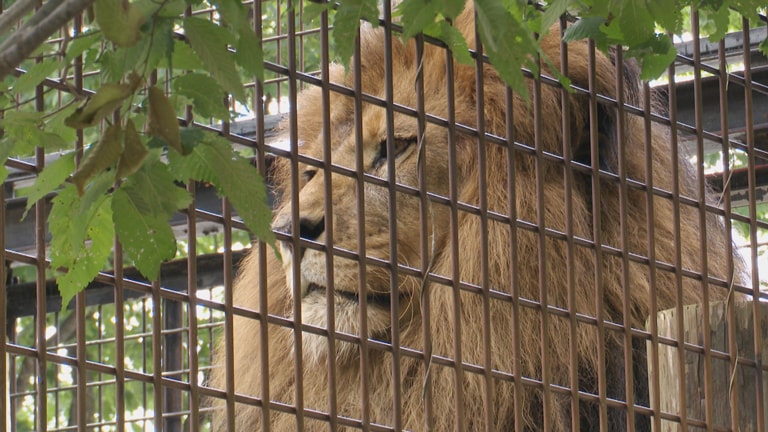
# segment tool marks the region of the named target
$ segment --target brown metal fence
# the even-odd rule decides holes
[[[618,51],[612,63],[590,43],[567,45],[552,36],[550,60],[574,81],[567,90],[547,73],[536,81],[529,73],[530,103],[511,94],[477,55],[475,66],[457,65],[439,43],[421,36],[405,48],[398,37],[399,27],[386,18],[380,31],[365,27],[348,72],[330,65],[328,22],[303,20],[301,1],[245,2],[255,29],[263,38],[267,75],[264,83],[247,84],[254,106],[232,108],[255,118],[222,125],[195,122],[196,127],[221,130],[237,147],[254,150],[254,165],[274,183],[275,221],[283,262],[264,244],[251,240],[226,200],[201,183],[186,186],[197,197],[189,209],[172,220],[179,243],[178,260],[165,264],[158,281],[146,281],[126,267],[116,238],[113,262],[63,313],[48,263],[47,215],[52,197],[39,201],[24,221],[20,217],[26,203],[15,194],[58,155],[42,153],[8,159],[11,173],[2,190],[4,283],[0,292],[0,326],[7,337],[1,347],[4,428],[11,431],[118,430],[544,430],[767,430],[768,368],[763,359],[768,337],[763,282],[768,174],[768,60],[755,50],[767,27],[744,28],[715,44],[698,39],[697,15],[692,16],[692,41],[681,43],[676,63],[658,83],[638,83]],[[61,104],[70,88],[51,78],[37,88],[32,105],[40,112]],[[100,72],[87,56],[66,72],[78,93],[94,89]],[[701,326],[684,311],[683,304],[713,305],[724,300],[722,331],[716,315],[700,312]],[[78,133],[75,150],[95,138]],[[213,8],[191,12],[216,19]],[[654,319],[659,311],[672,308],[672,317]],[[82,30],[81,19],[65,31]],[[753,314],[743,318],[740,302]]]

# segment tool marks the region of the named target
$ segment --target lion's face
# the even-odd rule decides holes
[[[281,168],[287,173],[283,179],[298,178],[298,185],[282,184],[284,204],[277,211],[272,225],[276,231],[290,234],[298,230],[301,241],[283,240],[280,245],[288,288],[294,301],[300,301],[302,322],[324,328],[329,328],[329,294],[333,294],[332,304],[336,331],[361,336],[361,308],[366,311],[367,337],[388,340],[392,323],[392,302],[397,302],[400,330],[420,318],[416,312],[420,283],[410,270],[401,268],[395,281],[391,269],[394,264],[421,270],[424,249],[443,243],[449,225],[446,211],[428,201],[426,192],[447,196],[449,181],[447,136],[443,128],[427,126],[420,138],[416,118],[398,113],[388,119],[385,108],[365,103],[359,115],[361,128],[355,128],[355,114],[350,101],[331,100],[329,140],[313,130],[299,130],[298,153],[317,163],[298,163],[292,174],[289,162]],[[326,352],[327,339],[304,333],[305,354],[314,357]],[[337,361],[351,360],[357,351],[356,344],[337,343]],[[299,106],[299,123],[317,121],[318,111]],[[325,251],[328,245],[336,250],[333,256]],[[297,185],[296,199],[290,196]],[[399,99],[397,103],[416,103]],[[392,121],[388,134],[387,122]],[[297,210],[290,202],[298,203]],[[423,227],[427,237],[422,238]],[[308,95],[302,99],[314,99]]]

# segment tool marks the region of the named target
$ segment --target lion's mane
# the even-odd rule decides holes
[[[648,428],[648,416],[627,409],[627,402],[648,407],[644,328],[651,311],[726,297],[736,264],[722,222],[704,207],[708,199],[687,159],[675,160],[667,130],[635,114],[616,114],[617,84],[625,88],[624,101],[641,108],[645,105],[634,69],[624,66],[621,84],[616,79],[619,70],[607,55],[591,52],[586,41],[567,45],[568,73],[573,85],[607,97],[595,103],[590,117],[590,97],[583,92],[567,93],[555,85],[542,84],[533,105],[514,96],[508,105],[506,87],[487,64],[483,75],[484,127],[491,134],[519,144],[515,150],[487,139],[480,152],[476,133],[453,130],[455,164],[449,160],[449,146],[440,144],[450,132],[444,125],[428,125],[423,159],[407,156],[402,183],[409,184],[407,163],[426,165],[426,185],[435,195],[425,211],[419,205],[418,182],[408,191],[397,190],[399,263],[416,271],[398,270],[399,316],[394,325],[375,304],[369,304],[368,337],[362,362],[358,318],[348,307],[357,307],[348,295],[336,297],[336,333],[331,356],[324,318],[303,312],[317,305],[294,301],[301,288],[292,285],[293,265],[284,266],[270,250],[254,251],[246,258],[234,288],[234,306],[262,314],[236,314],[233,320],[233,358],[221,343],[210,385],[225,390],[229,370],[237,393],[251,398],[215,402],[214,431],[223,431],[230,420],[238,431],[258,430],[268,423],[273,431],[328,430],[328,421],[340,429],[361,421],[413,430],[453,431],[461,421],[465,430],[564,430],[597,428],[601,420],[612,430],[625,430],[630,420],[640,429]],[[278,163],[274,180],[283,203],[276,209],[275,230],[290,226],[292,184],[300,187],[299,214],[321,218],[325,211],[323,185],[332,178],[333,246],[348,251],[333,258],[333,284],[354,287],[360,273],[355,258],[357,230],[354,204],[363,190],[367,206],[374,207],[390,193],[386,186],[356,184],[354,176],[339,170],[325,174],[322,163],[294,164],[286,159]],[[427,45],[420,65],[414,42],[405,43],[392,38],[393,101],[401,106],[416,108],[416,72],[422,67],[426,113],[473,128],[477,127],[476,68],[453,63],[454,112],[449,111],[445,50]],[[297,109],[299,152],[324,159],[323,104],[330,101],[330,144],[334,164],[354,170],[356,165],[343,158],[342,137],[355,136],[356,102],[360,102],[364,142],[384,116],[382,107],[333,90],[326,99],[318,86],[301,93]],[[386,56],[382,29],[362,29],[360,82],[364,93],[384,100]],[[369,292],[390,293],[389,242],[369,240],[365,252],[379,260],[366,266]],[[561,68],[560,30],[553,30],[541,42],[553,68]],[[366,237],[389,231],[387,212],[379,216],[366,213]],[[354,71],[332,66],[329,81],[348,88],[355,88]],[[474,47],[471,7],[454,22]],[[394,121],[396,131],[415,122],[411,115],[399,113]],[[422,256],[418,229],[428,228],[427,257]],[[306,245],[308,255],[324,257],[323,246]],[[391,327],[396,327],[399,348],[385,348],[393,338]],[[325,306],[324,290],[308,295]],[[568,98],[566,122],[562,122],[564,97]],[[301,312],[304,331],[292,319]],[[427,283],[418,275],[431,272]],[[313,172],[299,181],[305,168]],[[447,202],[462,206],[453,212]]]

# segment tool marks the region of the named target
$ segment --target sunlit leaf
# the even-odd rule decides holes
[[[460,31],[445,21],[440,21],[440,22],[424,30],[429,35],[437,38],[445,42],[448,47],[451,51],[458,62],[465,64],[472,64],[473,60],[472,56],[470,54],[466,41]]]
[[[55,59],[48,59],[34,65],[25,73],[19,77],[13,88],[13,93],[20,94],[31,91],[45,79],[55,72],[59,68],[61,67],[61,63]]]
[[[263,54],[260,42],[255,32],[249,28],[244,28],[239,31],[239,38],[237,42],[235,58],[237,62],[243,69],[248,74],[256,77],[259,81],[263,81],[264,75]]]
[[[57,284],[63,300],[62,311],[77,293],[86,287],[106,264],[112,249],[114,234],[111,210],[111,202],[112,196],[104,193],[111,183],[111,178],[107,175],[102,175],[91,184],[86,194],[81,197],[73,185],[67,185],[53,200],[53,205],[48,219],[49,227],[52,235],[51,246],[51,265],[55,270],[63,272],[57,275]]]
[[[59,188],[75,169],[74,152],[70,152],[61,156],[61,157],[47,166],[37,177],[33,185],[19,190],[19,195],[27,198],[27,203],[25,211],[22,218],[26,218],[27,213],[38,201],[48,194]]]
[[[115,192],[112,204],[114,225],[125,251],[133,260],[135,265],[144,276],[151,280],[158,278],[161,263],[174,257],[176,250],[176,241],[168,221],[175,210],[189,206],[191,198],[185,190],[177,186],[168,172],[166,166],[155,159],[146,163]]]
[[[240,216],[251,231],[262,240],[274,246],[274,235],[270,229],[271,209],[267,202],[266,188],[263,179],[249,161],[235,153],[227,140],[212,134],[205,134],[204,139],[194,146],[190,154],[183,156],[169,154],[170,169],[177,180],[184,181],[191,179],[202,181],[214,184],[220,194],[228,197]]]
[[[191,17],[184,20],[184,30],[192,48],[202,61],[203,65],[225,90],[235,96],[236,100],[247,101],[242,82],[236,68],[234,56],[228,51],[227,47],[235,42],[233,36],[225,29],[205,19]]]
[[[501,77],[510,87],[524,98],[528,98],[528,90],[523,79],[523,75],[520,69],[523,65],[536,73],[538,69],[538,64],[532,60],[538,55],[538,47],[532,31],[526,28],[511,14],[505,9],[502,3],[495,0],[475,0],[478,31],[481,37],[485,51]]]
[[[213,117],[220,119],[228,119],[230,115],[225,103],[226,94],[216,81],[207,75],[196,73],[192,73],[175,77],[173,84],[173,88],[177,93],[193,100],[193,107],[195,111],[204,117],[208,118]]]
[[[91,31],[80,35],[68,43],[66,54],[63,63],[67,64],[74,60],[74,58],[80,55],[90,48],[101,42],[102,35],[101,32],[95,31]]]
[[[95,19],[104,34],[104,37],[118,46],[123,47],[127,47],[135,45],[141,37],[140,28],[145,21],[145,17],[141,10],[127,0],[96,0],[94,5]]]
[[[378,26],[378,9],[377,0],[344,0],[339,6],[334,17],[334,26],[332,36],[336,53],[344,64],[347,64],[351,58],[354,50],[354,43],[357,36],[357,32],[359,25],[361,19],[365,18],[374,26]]]

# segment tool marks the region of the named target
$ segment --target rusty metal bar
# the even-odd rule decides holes
[[[302,322],[302,306],[301,301],[295,301],[302,298],[301,285],[301,273],[300,260],[295,259],[295,254],[291,267],[293,286],[289,287],[294,295],[292,323],[294,339],[294,398],[293,405],[296,411],[296,430],[305,430],[304,397],[304,370]],[[296,110],[292,109],[289,115],[290,165],[291,235],[292,251],[300,251],[300,228],[299,179],[301,175],[298,164],[298,121]],[[296,26],[295,19],[291,18],[288,22],[288,65],[289,87],[288,92],[289,104],[292,108],[297,106],[297,90],[298,83],[296,77],[297,66],[296,43]],[[287,9],[292,9],[296,4],[295,0],[287,0]]]
[[[358,268],[359,312],[360,342],[360,386],[362,430],[370,430],[371,416],[370,392],[372,385],[369,370],[370,361],[369,346],[367,291],[367,284],[366,247],[366,233],[364,224],[357,223],[357,240],[359,263]],[[356,150],[354,175],[357,199],[356,206],[358,221],[364,217],[366,209],[365,202],[365,169],[363,131],[362,124],[363,117],[362,66],[362,58],[360,34],[359,28],[356,33],[354,51],[352,60],[354,119],[353,130]]]
[[[427,196],[428,180],[426,176],[427,167],[429,163],[426,152],[426,117],[424,79],[424,71],[422,67],[417,67],[415,79],[416,104],[417,114],[418,178],[419,200],[419,216],[420,232],[419,247],[421,258],[419,265],[422,273],[421,280],[421,289],[419,302],[421,319],[422,323],[431,323],[430,298],[430,285],[428,276],[432,269],[432,263],[435,258],[434,239],[430,230],[430,221],[432,221],[433,210]],[[432,377],[425,373],[422,391],[424,404],[424,428],[430,430],[434,427],[433,390]],[[432,338],[430,325],[422,325],[422,338],[423,366],[425,371],[429,370],[432,352]],[[415,36],[416,64],[423,65],[425,60],[425,44],[423,35]]]
[[[673,223],[675,233],[674,272],[675,280],[677,320],[676,324],[678,329],[684,329],[683,314],[683,284],[681,271],[682,265],[682,246],[680,232],[681,223],[680,210],[681,206],[680,185],[680,169],[678,161],[680,160],[678,142],[677,111],[673,109],[669,113],[669,119],[672,126],[670,137],[672,157],[672,191]],[[669,88],[668,99],[670,107],[676,106],[675,79],[675,67],[674,62],[668,69]],[[680,395],[680,406],[686,406],[687,399],[685,373],[681,369],[678,379],[678,391]],[[687,412],[682,412],[680,418],[680,426],[684,431],[688,426]],[[684,360],[685,354],[685,349],[678,349],[678,361]],[[677,344],[683,345],[682,340],[678,340]]]
[[[755,136],[752,122],[754,118],[753,114],[754,108],[752,100],[752,80],[750,44],[749,19],[743,18],[742,22],[744,39],[744,76],[745,84],[744,91],[746,138],[749,155],[754,155],[755,143]],[[754,293],[760,293],[760,273],[757,258],[758,253],[757,240],[757,228],[755,222],[758,218],[757,213],[757,204],[755,194],[755,164],[749,162],[748,166],[749,174],[749,189],[750,201],[749,205],[752,276],[752,288]],[[763,376],[765,372],[763,368],[763,345],[755,333],[754,347],[756,379],[757,383],[763,383]],[[752,298],[753,306],[753,317],[755,329],[759,328],[761,316],[759,306],[760,298],[754,294]],[[766,413],[759,409],[755,412],[757,430],[766,430]],[[764,407],[765,390],[762,385],[757,385],[755,397],[757,407]]]
[[[478,202],[480,226],[480,243],[489,245],[489,223],[487,215],[489,207],[487,191],[487,152],[485,118],[484,69],[483,48],[479,32],[476,26],[475,33],[476,48],[475,67],[476,116],[477,123],[476,128],[478,135],[477,143],[478,181],[479,198]],[[482,326],[483,354],[482,359],[484,392],[483,401],[484,429],[491,432],[493,421],[493,395],[494,383],[490,373],[493,369],[491,346],[491,312],[489,291],[491,290],[489,279],[489,263],[488,248],[481,248],[480,261],[480,284],[482,291]],[[460,302],[460,297],[455,299]]]
[[[455,75],[454,60],[451,52],[446,50],[446,77],[448,146],[449,198],[449,220],[450,230],[448,243],[451,250],[451,280],[447,287],[439,289],[451,288],[454,300],[452,313],[454,322],[453,331],[454,348],[453,353],[453,379],[455,386],[455,399],[454,421],[457,430],[463,430],[461,426],[465,418],[463,406],[464,402],[464,395],[463,388],[459,383],[464,383],[464,368],[462,360],[462,341],[461,304],[459,300],[461,294],[460,259],[458,252],[460,247],[459,238],[459,186],[458,181],[460,174],[457,157],[459,141],[457,135]]]
[[[703,203],[706,199],[706,183],[704,171],[704,152],[702,131],[703,127],[703,118],[701,72],[700,68],[694,68],[694,113],[696,130],[697,184],[698,197]],[[711,333],[704,332],[704,377],[705,419],[708,424],[708,430],[712,430],[715,419],[713,414],[714,400],[712,388],[712,359],[710,355],[712,348]],[[703,205],[698,207],[700,266],[699,270],[702,275],[708,275],[708,254],[706,224],[707,211]],[[695,8],[691,8],[691,28],[694,44],[694,60],[697,64],[701,64],[701,53],[699,39],[699,19],[698,12]],[[709,287],[706,278],[702,278],[702,304],[705,311],[709,311]],[[710,328],[709,322],[710,318],[709,313],[703,313],[703,328]]]
[[[388,155],[396,155],[395,146],[395,139],[396,133],[394,125],[394,89],[395,81],[393,69],[392,5],[389,1],[382,4],[384,23],[384,88],[386,115],[386,149]],[[397,207],[396,165],[392,159],[387,165],[388,212],[390,281],[389,285],[391,299],[399,298],[398,289],[399,281]],[[392,403],[392,421],[391,426],[396,430],[401,430],[403,417],[403,402],[401,398],[401,379],[402,375],[400,360],[400,313],[398,301],[390,301],[391,333],[390,341],[392,348],[392,374],[391,381],[393,398]],[[364,227],[365,220],[358,219],[358,223]]]
[[[329,428],[334,431],[339,427],[337,421],[338,416],[337,397],[337,366],[336,362],[337,344],[335,290],[334,253],[325,253],[325,266],[326,306],[328,337],[327,341],[328,359],[327,363],[328,383],[328,400]],[[330,251],[334,249],[334,240],[333,179],[331,168],[333,158],[332,153],[333,141],[332,143],[330,109],[322,109],[322,130],[323,192],[325,197],[323,213],[325,232],[325,248]],[[327,10],[320,16],[321,22],[321,97],[323,107],[331,107],[330,91],[328,86],[330,77],[329,26],[330,26]],[[367,316],[360,314],[359,321],[367,321]]]

